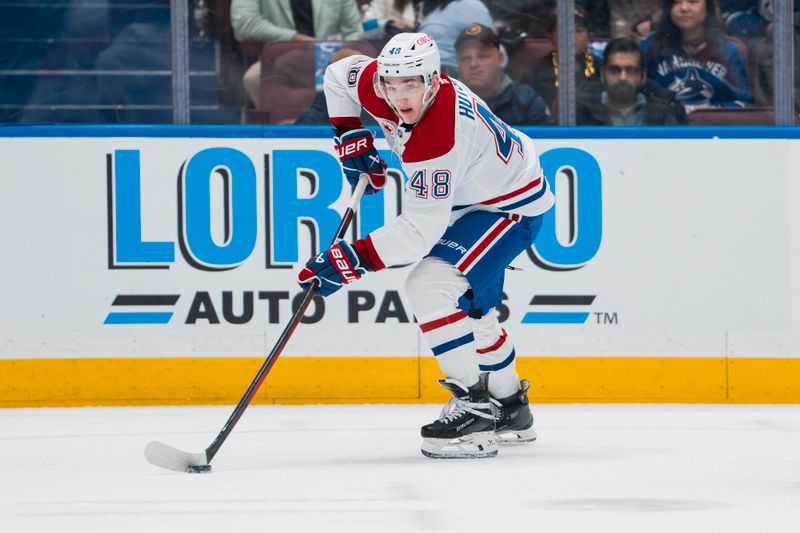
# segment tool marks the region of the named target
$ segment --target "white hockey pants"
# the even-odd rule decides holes
[[[492,309],[480,319],[473,319],[457,307],[458,300],[470,287],[464,275],[450,263],[435,257],[425,257],[411,272],[406,282],[406,293],[423,335],[434,355],[445,377],[455,379],[467,386],[477,383],[479,372],[490,371],[488,385],[490,394],[496,398],[503,398],[517,392],[519,379],[516,371],[514,348],[498,321],[496,310]]]

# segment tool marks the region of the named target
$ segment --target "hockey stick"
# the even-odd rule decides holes
[[[145,450],[145,457],[152,465],[171,470],[194,473],[210,472],[211,468],[210,463],[247,408],[286,345],[309,305],[319,284],[319,280],[314,280],[303,295],[300,304],[244,395],[215,439],[203,452],[191,453],[182,451],[157,441],[149,442]],[[363,174],[355,189],[334,238],[333,243],[342,238],[354,216],[356,209],[368,183],[368,177]]]

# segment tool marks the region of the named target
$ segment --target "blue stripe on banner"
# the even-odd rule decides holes
[[[437,356],[441,354],[454,349],[458,347],[474,341],[474,337],[473,333],[469,333],[469,334],[457,339],[452,340],[432,348],[434,356]]]
[[[512,210],[514,209],[535,201],[541,197],[546,191],[548,186],[546,178],[543,181],[544,185],[538,192],[529,197],[510,205],[499,207],[499,209],[506,211]]]
[[[492,365],[479,365],[479,369],[482,371],[495,371],[500,370],[510,365],[515,358],[515,350],[512,350],[511,354],[506,359],[499,363]]]
[[[117,325],[124,324],[167,324],[170,320],[174,313],[170,312],[110,312],[103,323],[106,324]]]
[[[589,312],[527,312],[520,323],[537,324],[584,324],[589,315]]]

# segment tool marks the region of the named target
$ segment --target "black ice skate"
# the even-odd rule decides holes
[[[453,393],[453,397],[443,409],[438,420],[421,428],[423,440],[421,451],[423,455],[433,458],[475,458],[494,457],[498,452],[495,432],[496,409],[490,398],[486,385],[487,374],[482,374],[478,383],[470,387],[466,387],[455,379],[440,380],[439,383]]]
[[[533,427],[533,417],[529,406],[527,392],[531,384],[524,379],[520,383],[520,390],[512,395],[505,398],[491,400],[498,410],[498,416],[496,424],[496,438],[499,443],[532,442],[538,437]]]

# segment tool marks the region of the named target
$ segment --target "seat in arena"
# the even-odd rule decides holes
[[[316,91],[315,82],[317,67],[320,42],[305,42],[280,41],[267,44],[263,49],[261,55],[261,90],[259,111],[263,113],[269,123],[278,124],[289,124],[294,122],[297,117],[309,108],[314,99]],[[351,48],[375,58],[376,53],[374,47],[366,41],[340,41],[341,48]]]
[[[775,125],[775,119],[773,107],[729,108],[725,107],[720,108],[700,109],[689,114],[689,125],[711,125],[715,126],[734,125]],[[800,124],[800,116],[796,112],[795,117],[795,124]]]

